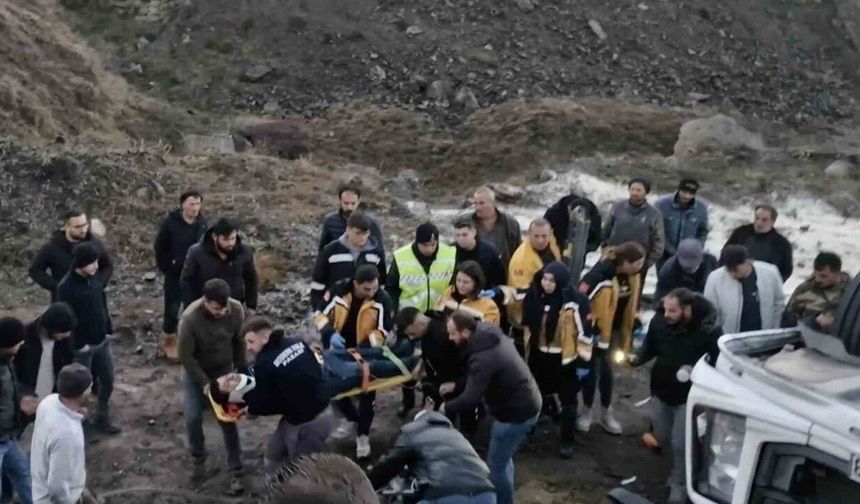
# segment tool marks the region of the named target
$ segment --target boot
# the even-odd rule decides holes
[[[169,334],[163,333],[161,336],[161,342],[165,358],[169,363],[179,363],[178,346],[178,339],[176,334]]]
[[[562,407],[560,414],[560,440],[558,454],[562,459],[569,459],[573,456],[574,450],[574,432],[576,425],[576,408],[570,404]]]
[[[607,432],[614,435],[620,435],[622,432],[622,427],[620,423],[614,418],[613,412],[611,406],[603,409],[603,411],[600,420],[600,424],[603,429]]]

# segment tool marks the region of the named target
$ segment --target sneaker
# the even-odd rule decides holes
[[[620,435],[622,432],[622,427],[620,423],[614,418],[611,407],[607,407],[609,408],[604,408],[600,418],[600,424],[603,429],[607,432],[614,435]]]
[[[371,448],[368,435],[359,435],[356,440],[356,458],[361,459],[368,458],[371,453]]]
[[[102,433],[111,435],[115,435],[121,433],[122,429],[111,422],[112,421],[106,420],[108,421],[97,421],[93,423],[95,429]]]
[[[586,433],[590,431],[590,429],[592,422],[592,412],[591,408],[584,408],[577,417],[576,420],[576,430],[580,432]]]
[[[237,475],[231,476],[229,489],[224,494],[231,497],[239,496],[244,493],[244,485],[241,476]]]
[[[347,421],[343,421],[332,435],[332,439],[337,440],[344,440],[349,439],[356,436],[357,425],[353,422]]]

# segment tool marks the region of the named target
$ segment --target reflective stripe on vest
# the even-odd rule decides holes
[[[413,253],[411,243],[395,251],[394,256],[399,272],[399,284],[401,291],[399,302],[399,308],[411,306],[425,312],[435,305],[449,284],[455,268],[456,251],[455,247],[439,243],[435,260],[430,267],[429,274],[425,272],[424,268]]]

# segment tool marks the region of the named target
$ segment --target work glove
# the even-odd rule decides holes
[[[334,349],[341,349],[341,350],[345,349],[345,344],[346,342],[344,337],[340,333],[336,332],[331,335],[330,342],[330,347]]]
[[[478,295],[479,298],[493,298],[497,295],[495,289],[485,289],[487,290],[482,290]]]
[[[591,368],[589,367],[577,367],[575,371],[576,375],[579,380],[583,380],[585,378],[590,374]]]

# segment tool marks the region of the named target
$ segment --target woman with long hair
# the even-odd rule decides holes
[[[442,312],[447,315],[457,310],[462,310],[473,315],[478,321],[482,321],[496,325],[500,325],[500,311],[493,299],[479,296],[486,283],[484,273],[480,265],[474,261],[464,261],[457,266],[454,283],[446,289],[433,309]]]
[[[636,242],[627,242],[617,246],[605,248],[601,259],[583,278],[579,286],[579,292],[588,295],[595,327],[599,333],[599,341],[592,360],[593,367],[583,386],[584,411],[577,418],[577,429],[586,433],[590,428],[595,390],[599,387],[602,410],[599,423],[609,433],[619,435],[622,430],[620,423],[614,418],[611,408],[613,386],[612,353],[629,353],[632,347],[632,335],[638,309],[640,294],[641,270],[645,261],[645,250]]]

